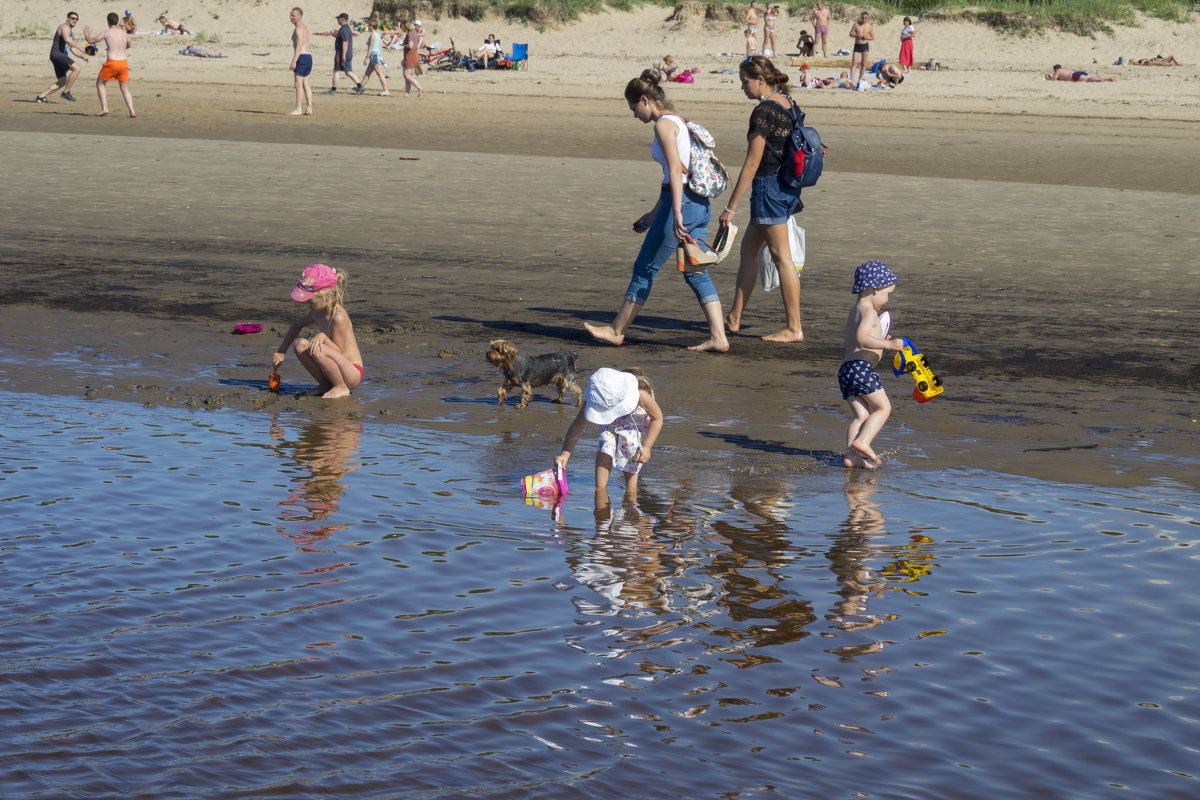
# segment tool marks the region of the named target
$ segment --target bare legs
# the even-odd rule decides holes
[[[873,469],[880,464],[881,460],[871,448],[871,443],[891,414],[891,406],[884,390],[880,389],[863,396],[849,397],[847,401],[854,416],[848,430],[848,447],[843,463],[846,468],[864,468]]]
[[[71,64],[68,73],[64,77],[56,79],[55,83],[37,96],[40,99],[45,99],[56,91],[61,88],[64,95],[69,95],[71,88],[81,71],[80,67],[76,64]]]
[[[101,105],[101,113],[97,116],[105,116],[109,113],[106,88],[107,81],[98,77],[96,85],[98,97]],[[131,118],[137,117],[134,110],[132,95],[127,82],[117,82]]]
[[[359,384],[361,377],[356,366],[349,361],[337,348],[327,344],[314,353],[312,349],[311,341],[307,339],[300,339],[295,342],[294,351],[297,358],[305,368],[318,382],[318,386],[307,393],[329,399],[348,396]]]
[[[417,82],[414,68],[404,67],[403,74],[405,81],[405,97],[409,97],[412,88],[415,87],[418,92],[418,97],[423,96],[423,87]]]
[[[292,115],[312,115],[313,111],[312,106],[312,92],[309,76],[304,76],[296,75],[294,79],[296,94],[296,108],[288,114]]]
[[[623,343],[625,332],[644,306],[625,299],[611,325],[600,326],[585,322],[584,326],[595,339],[619,346]],[[698,345],[690,346],[688,350],[697,351],[725,352],[730,348],[724,329],[721,313],[722,309],[719,300],[703,304],[702,309],[710,329],[710,338]]]
[[[766,243],[777,267],[786,320],[785,328],[773,334],[761,337],[765,341],[790,343],[803,341],[800,310],[800,282],[792,260],[787,225],[755,225],[750,226],[741,244],[740,261],[733,305],[725,320],[727,331],[737,333],[740,329],[740,319],[746,308],[758,278],[758,252]]]

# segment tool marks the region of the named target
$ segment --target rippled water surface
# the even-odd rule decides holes
[[[917,798],[1194,798],[1200,795],[1200,672],[1196,667],[1200,496],[1170,481],[1130,491],[1051,483],[987,472],[886,469],[877,475],[781,475],[754,469],[754,459],[657,447],[637,505],[593,509],[588,448],[572,463],[574,491],[559,512],[524,504],[515,481],[554,455],[557,438],[465,437],[395,424],[228,412],[188,412],[0,393],[5,441],[0,473],[0,609],[0,779],[5,797],[671,798],[840,797]]]

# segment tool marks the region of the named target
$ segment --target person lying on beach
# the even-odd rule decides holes
[[[1133,60],[1127,63],[1132,65],[1147,66],[1190,66],[1177,60],[1173,54],[1166,57],[1160,55],[1153,58],[1146,58]]]
[[[163,15],[158,18],[158,22],[163,26],[163,33],[167,35],[191,35],[192,32],[188,30],[185,26],[170,19]]]
[[[832,77],[820,79],[815,79],[812,88],[825,89],[831,89],[835,88],[846,89],[854,89],[855,85],[849,80],[848,72],[844,71],[837,77]]]
[[[181,55],[190,56],[194,56],[204,58],[226,58],[222,53],[213,54],[201,47],[192,45],[179,50]]]
[[[1115,78],[1106,78],[1096,75],[1090,75],[1083,71],[1073,71],[1066,68],[1059,64],[1055,64],[1052,68],[1052,73],[1045,76],[1045,80],[1076,82],[1116,82]]]

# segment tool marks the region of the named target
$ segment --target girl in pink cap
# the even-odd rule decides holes
[[[636,500],[638,475],[643,464],[650,460],[652,447],[662,427],[663,415],[654,397],[652,385],[639,368],[624,371],[605,367],[593,372],[584,395],[584,402],[564,438],[561,452],[555,459],[556,466],[564,467],[589,421],[601,427],[595,466],[596,473],[595,498],[597,507],[608,505],[607,486],[611,471],[615,468],[624,475],[626,483],[625,499]]]
[[[295,342],[294,352],[298,360],[318,382],[318,386],[304,394],[332,398],[345,397],[360,384],[364,373],[361,354],[355,338],[352,323],[344,307],[346,273],[323,264],[315,264],[306,268],[291,295],[292,299],[307,304],[309,311],[289,328],[273,357],[273,366],[277,368],[285,359],[288,348]],[[315,325],[319,332],[310,339],[296,339],[300,332],[309,325]]]

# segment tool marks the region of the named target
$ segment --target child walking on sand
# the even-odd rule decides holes
[[[848,445],[843,464],[847,468],[875,468],[881,461],[870,445],[890,415],[891,406],[875,368],[882,356],[882,351],[900,351],[904,348],[902,339],[889,339],[881,324],[880,310],[885,308],[899,278],[880,261],[869,261],[856,268],[852,291],[859,297],[848,316],[845,335],[845,359],[838,372],[838,379],[843,397],[848,403],[853,416],[848,431]]]
[[[350,318],[344,308],[346,273],[323,264],[313,264],[305,269],[300,280],[291,293],[292,299],[306,304],[309,311],[289,328],[272,359],[275,368],[285,361],[287,349],[295,342],[294,352],[299,361],[318,382],[317,386],[305,394],[333,398],[348,396],[360,383],[364,374],[361,355]],[[315,325],[319,332],[310,339],[297,339],[299,332],[309,325]]]
[[[613,467],[623,473],[626,481],[625,498],[636,499],[638,475],[642,466],[650,460],[652,447],[662,427],[663,415],[653,395],[652,385],[639,368],[623,371],[605,367],[597,370],[590,378],[584,396],[584,403],[565,435],[561,453],[555,458],[555,464],[564,468],[588,422],[600,425],[600,434],[595,465],[596,470],[595,493],[597,506],[607,505],[607,484]]]

